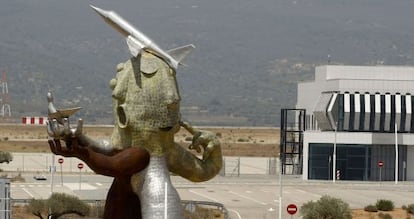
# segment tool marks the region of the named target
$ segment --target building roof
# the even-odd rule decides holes
[[[414,66],[352,66],[330,65],[325,65],[316,67],[315,72],[315,79],[318,80],[366,80],[397,81],[414,81]]]

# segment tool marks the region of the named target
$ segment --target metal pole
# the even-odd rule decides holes
[[[81,168],[79,168],[79,190],[81,190]]]
[[[402,180],[405,181],[406,179],[406,175],[405,177],[406,171],[406,161],[403,161],[403,176]]]
[[[333,157],[333,161],[332,159],[333,164],[332,173],[332,177],[333,183],[335,183],[336,177],[336,158],[337,142],[337,124],[335,124],[334,135],[334,140]]]
[[[379,173],[380,183],[382,180],[382,167],[378,167],[380,168]]]
[[[280,166],[279,170],[280,168],[279,175],[279,217],[277,218],[282,219],[282,198],[283,194],[282,191],[283,193],[282,186],[282,160],[280,154],[279,155],[279,162]]]
[[[21,172],[25,172],[25,155],[22,155],[22,169],[23,171]]]
[[[63,169],[62,167],[62,163],[60,163],[61,175],[61,184],[63,187],[63,173],[61,172],[63,172],[62,168]]]
[[[50,169],[51,173],[51,194],[53,194],[54,188],[54,164],[55,166],[54,162],[55,158],[55,154],[52,153],[52,161]]]
[[[395,123],[395,184],[398,184],[398,160],[399,156],[398,151],[398,144],[397,127],[397,123]]]
[[[53,170],[54,166],[55,154],[52,153],[52,160],[50,168],[51,180],[51,195],[53,195],[54,183],[54,168]],[[49,218],[51,218],[52,211],[50,206],[48,210],[49,212]]]
[[[331,166],[332,158],[333,157],[329,156],[328,163],[328,176],[327,178],[329,181],[329,177],[331,172]]]
[[[167,189],[168,189],[167,185],[168,185],[166,181],[165,184],[165,195],[164,200],[165,198],[164,202],[164,206],[165,204],[164,209],[165,209],[164,212],[164,219],[167,219],[168,211],[167,212],[168,206],[167,207],[168,203],[167,199],[168,195],[168,191]]]

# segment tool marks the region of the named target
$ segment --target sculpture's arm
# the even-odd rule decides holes
[[[62,147],[59,139],[56,139],[48,141],[50,148],[53,153],[67,157],[76,157],[82,160],[93,170],[97,173],[103,175],[115,177],[126,176],[130,176],[135,173],[139,172],[147,166],[149,162],[149,154],[146,150],[141,147],[132,147],[125,149],[121,151],[114,151],[112,155],[107,155],[100,153],[96,152],[88,147],[80,147],[76,139],[72,139],[72,144],[70,148],[66,147]]]
[[[107,141],[101,141],[99,142],[92,139],[83,134],[83,120],[79,118],[77,127],[73,128],[70,126],[68,118],[63,118],[63,125],[60,125],[57,120],[48,120],[47,125],[48,135],[55,139],[59,139],[63,140],[69,149],[72,145],[75,139],[77,144],[82,147],[87,147],[99,153],[107,154],[111,154],[115,150],[113,146]]]
[[[184,148],[177,144],[174,144],[174,148],[170,149],[168,153],[168,166],[170,171],[194,182],[199,182],[206,181],[217,175],[222,166],[222,156],[220,144],[215,134],[207,131],[201,131],[192,127],[187,123],[182,123],[181,125],[194,135],[192,143],[189,148],[194,150],[201,151],[200,146],[204,149],[202,159],[200,159]]]

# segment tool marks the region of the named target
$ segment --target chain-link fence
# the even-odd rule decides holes
[[[4,171],[21,172],[35,172],[44,173],[48,172],[52,169],[57,172],[72,173],[79,172],[78,164],[84,162],[76,158],[66,158],[48,153],[13,153],[13,161],[8,164],[4,163],[0,165],[0,169]],[[265,175],[275,175],[279,173],[279,158],[273,157],[223,157],[223,167],[219,174],[222,176],[236,177],[244,174]],[[83,165],[82,172],[93,173],[93,172],[87,165]]]

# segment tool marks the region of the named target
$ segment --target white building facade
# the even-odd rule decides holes
[[[366,181],[395,180],[401,181],[408,180],[414,180],[414,117],[413,113],[414,105],[414,67],[384,66],[338,66],[329,65],[316,67],[315,72],[315,81],[298,83],[298,95],[296,109],[306,109],[306,129],[304,133],[302,165],[303,179],[322,179],[330,180],[334,178],[340,180],[362,180]]]

